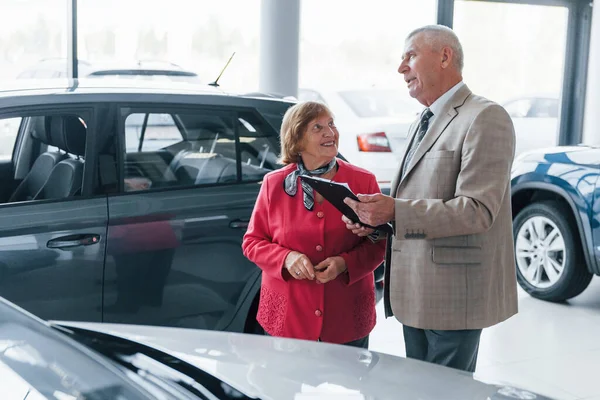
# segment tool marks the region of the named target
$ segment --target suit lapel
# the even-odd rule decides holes
[[[435,143],[450,123],[458,114],[458,110],[465,102],[471,92],[465,84],[455,93],[442,110],[441,115],[436,116],[433,122],[416,151],[409,164],[404,178],[399,181],[398,186],[404,182],[412,170]]]

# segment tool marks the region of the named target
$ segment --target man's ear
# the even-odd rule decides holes
[[[452,58],[453,56],[453,52],[451,48],[449,47],[444,47],[442,50],[442,58],[441,60],[442,64],[442,68],[447,68],[451,63]]]

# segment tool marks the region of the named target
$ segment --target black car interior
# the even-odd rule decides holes
[[[29,117],[28,133],[34,139],[31,151],[35,148],[51,148],[37,157],[26,175],[9,198],[8,202],[65,198],[79,195],[81,192],[84,164],[85,147],[87,130],[83,120],[74,115],[55,115],[51,116],[43,116]]]
[[[204,114],[170,114],[181,136],[177,143],[165,143],[166,146],[153,151],[136,151],[147,146],[137,141],[149,141],[153,139],[148,137],[146,130],[153,129],[153,138],[160,140],[162,127],[141,122],[141,127],[136,136],[131,133],[132,126],[126,122],[125,190],[140,190],[134,185],[128,185],[128,181],[139,179],[147,179],[147,188],[220,184],[237,182],[235,129],[233,118]],[[276,132],[272,138],[265,137],[240,117],[237,128],[240,141],[242,180],[247,181],[259,180],[268,172],[278,167],[276,154],[278,150]],[[131,114],[135,121],[151,121],[153,118],[139,118],[139,114]],[[174,129],[173,125],[162,129]]]

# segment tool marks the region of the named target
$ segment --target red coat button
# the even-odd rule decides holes
[[[322,218],[324,217],[324,213],[321,211],[320,210],[317,214],[317,217],[321,219]]]
[[[321,245],[317,245],[316,248],[316,250],[320,252],[320,251],[324,250],[323,249]]]
[[[322,316],[322,312],[321,311],[317,309],[315,312],[315,316],[319,317]]]

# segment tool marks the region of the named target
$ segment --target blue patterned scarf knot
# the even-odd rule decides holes
[[[297,169],[293,171],[284,178],[284,189],[287,194],[292,197],[296,195],[298,187],[298,180],[299,176],[318,176],[326,174],[335,168],[337,164],[335,156],[328,164],[314,170],[307,170],[301,160],[297,162]],[[303,199],[304,205],[307,210],[312,211],[314,207],[314,196],[312,187],[307,183],[301,180],[301,184],[303,192]]]

